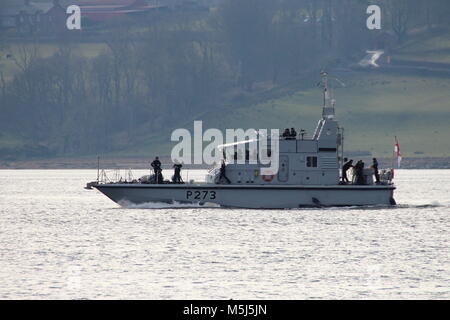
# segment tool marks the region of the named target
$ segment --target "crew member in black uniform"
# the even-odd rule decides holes
[[[364,185],[365,184],[364,177],[364,172],[365,164],[361,159],[360,164],[360,166],[359,171],[360,169],[359,178],[359,183],[360,185]]]
[[[363,160],[359,160],[354,167],[355,171],[355,176],[356,184],[361,185],[365,184],[364,183],[364,179],[363,175],[364,163],[361,161]]]
[[[373,162],[372,167],[374,169],[374,173],[377,185],[379,182],[380,184],[380,177],[378,169],[378,162],[376,158],[373,158]]]
[[[232,182],[226,177],[225,173],[226,167],[225,168],[225,163],[222,159],[221,169],[220,167],[220,173],[218,181],[219,183],[223,183],[223,181],[224,179],[226,183],[230,184]]]
[[[297,137],[297,133],[295,129],[293,128],[291,128],[290,133],[290,139],[291,139],[295,140]]]
[[[183,183],[183,181],[181,175],[181,171],[182,165],[183,164],[175,163],[173,167],[174,169],[174,173],[173,180],[171,180],[175,183]]]
[[[159,157],[155,157],[155,160],[151,163],[151,167],[153,168],[155,176],[155,180],[157,184],[162,183],[162,175],[161,162],[159,161]]]

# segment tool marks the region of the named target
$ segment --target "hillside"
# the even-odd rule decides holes
[[[392,153],[394,135],[399,138],[404,156],[411,157],[450,157],[450,128],[448,124],[450,103],[450,79],[385,74],[376,72],[359,72],[337,73],[333,74],[346,84],[345,88],[335,88],[335,97],[337,101],[337,117],[345,130],[347,151],[369,151],[376,157],[389,157]],[[289,95],[257,104],[238,107],[231,106],[224,110],[211,112],[197,118],[203,121],[205,128],[244,128],[277,128],[282,129],[288,127],[303,128],[311,135],[321,114],[322,97],[319,89],[315,87],[299,89]],[[170,148],[170,144],[164,143],[164,139],[170,139],[170,132],[166,132],[158,137],[150,137],[144,148],[139,150],[157,150],[166,154]],[[135,147],[120,154],[133,153],[140,153]],[[191,130],[192,124],[186,123],[186,128]]]
[[[438,35],[431,35],[427,33],[420,35],[420,34],[414,37],[398,48],[395,53],[394,58],[402,60],[407,60],[414,61],[419,63],[423,62],[442,63],[450,64],[450,32],[441,31]]]
[[[391,157],[394,136],[399,137],[404,157],[450,157],[450,127],[447,123],[450,119],[450,31],[441,31],[437,33],[427,33],[417,35],[389,54],[392,58],[392,65],[387,65],[384,58],[381,63],[381,68],[375,69],[331,69],[332,74],[346,84],[344,88],[335,82],[334,94],[337,101],[337,116],[346,133],[346,150],[351,151],[368,151],[378,157]],[[222,110],[217,110],[192,118],[190,122],[186,122],[186,128],[191,128],[193,120],[203,120],[205,128],[282,128],[289,127],[302,128],[312,133],[321,114],[322,97],[320,89],[315,86],[320,76],[316,74],[315,78],[260,92],[253,94],[263,97],[261,103],[245,103],[239,102]],[[167,143],[161,136],[150,136],[145,144],[147,151],[151,148],[163,153],[169,152],[171,143]],[[134,147],[119,154],[140,153]],[[169,139],[170,131],[164,134]],[[410,67],[403,68],[404,63]]]

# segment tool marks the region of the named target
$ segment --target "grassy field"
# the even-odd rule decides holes
[[[415,37],[406,42],[403,46],[396,51],[393,57],[396,59],[408,60],[420,62],[450,63],[450,32],[445,32],[447,33],[432,35],[423,35],[418,38]]]
[[[364,72],[352,72],[335,74],[347,85],[343,88],[335,88],[335,96],[337,103],[337,118],[346,131],[346,149],[350,151],[370,151],[375,157],[388,157],[392,155],[394,136],[398,137],[403,155],[407,157],[450,157],[450,78],[405,74],[400,69],[397,74],[368,71]],[[312,134],[321,115],[322,98],[321,91],[315,85],[318,79],[311,79],[311,87],[305,89],[299,84],[297,89],[285,95],[273,94],[279,98],[269,99],[262,103],[250,103],[231,106],[224,110],[212,112],[197,116],[196,120],[203,120],[205,128],[218,128],[222,130],[229,128],[277,128],[282,129],[288,127],[303,128]],[[431,33],[415,36],[394,51],[393,58],[421,62],[450,63],[450,32]],[[132,148],[120,153],[123,155],[129,152],[145,155],[151,149],[166,155],[174,144],[170,142],[170,131],[157,136],[146,137],[143,148]],[[185,128],[192,130],[192,122],[186,124]],[[263,94],[270,96],[271,92]]]
[[[397,135],[402,145],[402,151],[405,156],[416,156],[422,153],[435,156],[450,156],[450,127],[448,123],[450,119],[450,79],[440,79],[383,75],[357,74],[339,78],[346,83],[346,87],[335,90],[335,97],[337,101],[337,118],[345,129],[347,150],[367,150],[378,156],[387,156],[392,153],[393,137]],[[207,118],[205,122],[213,127],[221,127],[225,126],[233,128],[277,128],[294,127],[298,129],[305,128],[311,135],[321,114],[321,93],[317,88],[305,89],[290,96],[260,104],[237,109],[218,117]]]
[[[360,72],[338,76],[347,86],[335,90],[334,94],[337,101],[336,112],[338,121],[345,129],[345,145],[347,151],[370,151],[375,157],[388,157],[392,155],[394,136],[398,136],[403,156],[408,157],[450,157],[450,79],[411,77]],[[228,128],[241,128],[246,129],[295,127],[298,131],[302,128],[312,135],[318,120],[321,118],[322,94],[319,88],[311,87],[277,99],[269,100],[263,103],[236,107],[231,106],[225,110],[208,113],[196,119],[203,121],[203,128],[218,128],[222,130]],[[119,155],[124,155],[130,152],[137,155],[146,155],[151,150],[157,153],[167,154],[175,143],[170,143],[170,131],[157,136],[148,137],[143,146],[126,150]],[[192,123],[188,123],[185,128],[192,131]]]
[[[21,147],[25,144],[24,140],[18,137],[7,134],[4,134],[0,133],[0,147],[5,148],[14,148]]]

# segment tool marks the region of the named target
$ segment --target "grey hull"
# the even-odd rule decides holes
[[[387,185],[362,186],[350,185],[326,186],[285,186],[279,185],[275,186],[259,185],[247,186],[202,184],[164,185],[126,184],[103,184],[93,186],[112,200],[118,204],[127,203],[137,204],[150,203],[182,203],[205,204],[211,203],[226,207],[267,209],[276,208],[292,208],[316,206],[356,206],[379,205],[394,205],[393,192],[396,187]]]

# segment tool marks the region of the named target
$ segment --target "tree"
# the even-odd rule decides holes
[[[278,0],[230,0],[224,2],[220,9],[220,28],[224,34],[225,39],[228,43],[233,63],[238,66],[239,78],[238,82],[241,87],[247,90],[251,90],[254,82],[266,77],[268,73],[269,50],[271,43],[268,37],[270,33],[270,29],[278,3],[279,4]]]
[[[411,22],[411,14],[412,10],[411,6],[411,2],[407,0],[385,0],[385,7],[390,17],[390,25],[393,31],[396,35],[399,43],[403,43],[407,35],[408,29]]]

